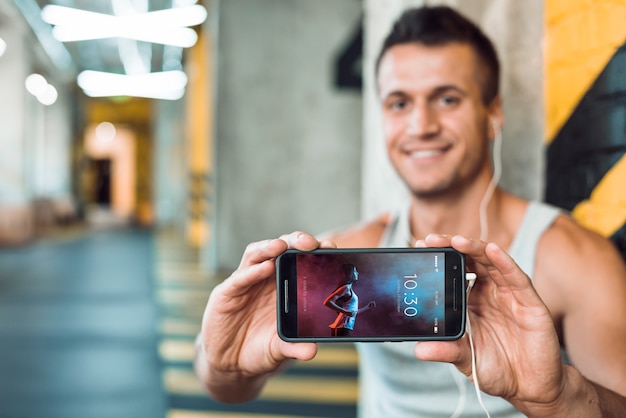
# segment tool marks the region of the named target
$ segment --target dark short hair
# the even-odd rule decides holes
[[[452,43],[461,43],[468,44],[475,52],[485,71],[482,89],[482,98],[485,104],[489,104],[498,94],[499,90],[500,66],[495,47],[486,35],[482,32],[478,26],[456,11],[446,6],[425,7],[406,9],[395,22],[391,31],[385,39],[383,45],[376,61],[376,74],[383,56],[394,45],[415,43],[427,46],[440,46]]]
[[[340,286],[344,284],[352,283],[354,278],[353,274],[356,269],[357,271],[357,267],[353,264],[342,264],[340,267],[340,271],[341,275],[339,284]]]

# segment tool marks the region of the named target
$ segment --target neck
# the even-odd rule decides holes
[[[477,239],[493,240],[498,227],[502,222],[503,204],[507,197],[502,189],[496,188],[484,208],[483,222],[481,222],[481,203],[487,190],[487,183],[476,187],[474,191],[469,190],[465,192],[450,194],[444,196],[425,198],[413,196],[411,202],[410,223],[412,236],[416,239],[422,239],[430,233],[434,233],[454,235],[458,234]],[[481,238],[481,223],[486,223],[488,227],[488,235]]]

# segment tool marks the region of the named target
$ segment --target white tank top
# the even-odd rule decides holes
[[[465,399],[460,417],[485,417],[484,412],[478,402],[473,384],[450,364],[418,361],[414,355],[414,342],[397,343],[356,343],[360,357],[359,367],[360,379],[359,418],[451,417],[457,408],[460,399]],[[559,209],[542,203],[531,202],[508,252],[525,272],[532,276],[538,242],[544,232],[561,212]],[[409,213],[408,208],[394,215],[381,240],[379,247],[406,247],[411,239],[409,224]],[[511,404],[501,398],[482,393],[483,402],[492,417],[524,417]]]

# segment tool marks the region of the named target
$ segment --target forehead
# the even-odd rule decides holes
[[[378,82],[379,92],[383,97],[394,91],[420,90],[428,90],[443,86],[455,86],[469,93],[476,93],[480,95],[480,83],[478,63],[474,51],[469,45],[460,43],[453,43],[435,46],[427,46],[415,43],[396,45],[387,50],[381,59],[378,74]]]

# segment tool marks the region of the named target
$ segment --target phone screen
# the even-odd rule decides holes
[[[316,341],[339,338],[357,341],[442,340],[459,338],[463,333],[464,327],[465,295],[464,291],[465,271],[463,256],[454,249],[423,249],[319,250],[311,252],[288,252],[280,256],[278,263],[278,310],[279,333],[287,340],[298,339]]]

